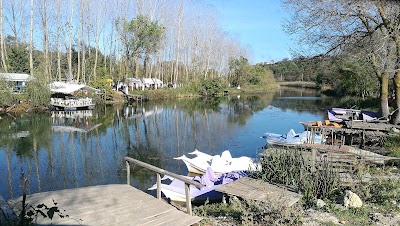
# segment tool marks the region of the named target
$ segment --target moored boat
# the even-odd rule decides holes
[[[187,167],[188,171],[199,174],[203,174],[206,172],[207,168],[211,167],[214,172],[218,174],[230,172],[234,171],[249,170],[253,171],[261,169],[261,166],[252,159],[246,156],[242,156],[237,158],[233,158],[230,153],[229,150],[225,150],[221,155],[210,155],[196,150],[188,154],[195,155],[197,156],[193,158],[189,158],[185,155],[175,158],[184,162]]]
[[[301,145],[301,144],[310,143],[321,143],[322,141],[322,137],[318,134],[314,134],[314,135],[309,131],[304,131],[301,133],[297,133],[292,129],[290,129],[287,134],[279,134],[267,132],[264,136],[260,137],[264,139],[265,139],[268,145],[290,146]]]
[[[50,101],[50,110],[62,110],[66,111],[83,110],[93,109],[95,106],[95,104],[92,99],[93,98],[87,97],[89,89],[90,90],[97,92],[98,90],[88,86],[79,84],[73,84],[62,82],[54,82],[50,84],[50,90],[52,94]],[[82,97],[78,97],[76,96],[79,92],[83,92],[84,96]]]
[[[361,110],[354,109],[334,108],[329,108],[327,111],[328,115],[328,119],[333,122],[355,121],[365,121],[365,122],[377,120],[379,118],[379,114],[374,112]]]
[[[213,170],[209,166],[203,176],[187,177],[205,185],[205,187],[201,188],[197,188],[191,185],[190,188],[190,198],[193,203],[203,203],[207,200],[213,202],[222,200],[222,196],[223,194],[215,190],[217,188],[223,185],[231,182],[248,175],[248,172],[244,171],[231,172],[222,174],[215,174]],[[185,186],[184,182],[177,179],[174,179],[167,176],[163,176],[162,182],[166,181],[167,179],[172,181],[169,184],[161,183],[161,192],[168,198],[172,201],[179,202],[186,202]],[[158,188],[156,184],[147,190],[154,190]]]

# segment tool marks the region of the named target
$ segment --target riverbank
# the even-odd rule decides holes
[[[316,83],[314,82],[295,81],[291,81],[293,82],[276,82],[278,86],[284,86],[300,88],[307,88],[316,89],[318,88]]]
[[[328,164],[321,168],[317,165],[318,171],[311,173],[312,177],[306,176],[311,172],[306,170],[299,174],[293,171],[293,165],[297,165],[296,171],[306,165],[302,164],[303,158],[292,159],[300,164],[291,164],[290,159],[283,160],[287,165],[277,164],[273,157],[262,161],[263,169],[267,167],[268,171],[262,171],[262,179],[275,182],[280,173],[285,175],[282,179],[290,178],[297,181],[297,174],[302,182],[295,188],[300,190],[303,197],[299,202],[290,207],[284,207],[278,202],[260,202],[231,197],[227,198],[227,203],[206,204],[194,210],[197,215],[204,217],[203,225],[215,225],[219,226],[236,225],[400,225],[400,170],[395,166],[382,166],[366,164],[362,162],[353,163],[354,170],[346,173],[355,179],[352,183],[342,181],[338,187],[328,187],[336,182],[328,182],[328,179],[335,175]],[[279,155],[278,162],[293,155],[292,147],[291,151],[286,153],[282,150],[275,154]],[[308,186],[307,191],[302,191],[302,183]],[[320,191],[329,192],[324,196],[317,195]],[[338,178],[342,173],[337,173]]]
[[[187,88],[178,88],[174,89],[166,88],[165,89],[145,90],[132,90],[128,93],[134,95],[142,95],[144,100],[152,101],[170,99],[193,98],[197,98],[202,96],[196,92]],[[16,94],[14,103],[9,106],[5,107],[0,107],[0,113],[14,113],[19,114],[23,113],[32,112],[44,111],[48,110],[48,106],[35,106],[29,101],[29,97],[25,95],[21,94]],[[245,86],[239,89],[237,88],[228,88],[221,90],[218,94],[219,96],[228,95],[236,95],[252,93],[257,93],[270,92],[275,90],[275,85],[271,85],[269,86]],[[111,104],[128,102],[123,93],[119,91],[113,91],[112,95],[112,99],[105,101],[99,97],[94,95],[91,96],[95,102],[99,105],[106,104]]]

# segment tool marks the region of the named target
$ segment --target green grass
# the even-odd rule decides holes
[[[333,213],[339,220],[340,221],[345,222],[346,225],[358,225],[362,226],[367,225],[375,225],[375,222],[372,221],[369,216],[369,211],[367,208],[363,208],[355,209],[351,208],[346,210],[337,209],[333,211]]]
[[[215,203],[197,207],[194,210],[195,215],[200,216],[204,218],[201,223],[203,225],[208,225],[212,222],[211,218],[217,218],[222,221],[226,221],[230,225],[301,225],[300,211],[297,207],[285,208],[273,203],[264,203],[256,201],[248,201],[235,198],[230,198],[230,204],[220,203]]]

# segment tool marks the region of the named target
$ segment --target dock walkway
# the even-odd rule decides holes
[[[40,225],[52,224],[55,225],[152,225],[169,225],[173,226],[178,225],[192,225],[198,223],[202,217],[192,216],[179,210],[162,200],[156,198],[127,184],[113,184],[111,185],[102,185],[55,191],[44,192],[30,195],[27,196],[27,203],[33,206],[43,203],[50,207],[54,206],[53,199],[57,204],[58,209],[66,211],[60,211],[64,215],[69,215],[69,217],[61,218],[55,214],[52,221],[47,218],[39,217],[36,223]],[[22,197],[7,201],[17,215],[19,214],[22,202]]]
[[[265,182],[247,177],[244,177],[230,183],[224,185],[216,189],[218,191],[223,193],[240,197],[246,199],[267,202],[272,202],[280,205],[285,207],[289,207],[291,206],[301,199],[302,195],[284,188]]]

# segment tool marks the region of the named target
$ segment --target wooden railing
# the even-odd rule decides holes
[[[166,175],[184,182],[186,199],[186,203],[187,213],[192,216],[192,210],[190,194],[190,185],[192,185],[198,188],[201,188],[206,186],[202,184],[185,177],[168,171],[162,169],[157,167],[140,161],[129,157],[125,157],[127,174],[127,184],[131,185],[130,184],[130,163],[132,163],[148,169],[153,171],[157,173],[157,198],[161,200],[161,174]]]

